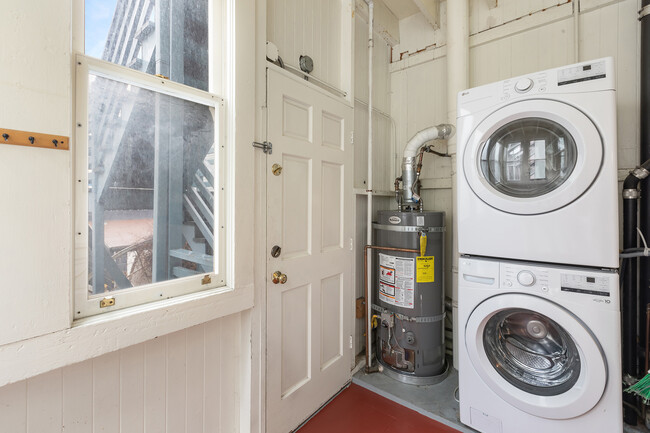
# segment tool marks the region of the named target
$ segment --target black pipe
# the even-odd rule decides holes
[[[641,15],[640,22],[641,45],[640,62],[640,156],[640,161],[646,161],[650,159],[650,82],[646,78],[650,72],[650,17]],[[634,266],[627,266],[625,281],[633,281],[636,285],[638,292],[634,293],[635,299],[638,294],[638,305],[639,309],[635,324],[646,322],[646,312],[645,307],[650,301],[650,263],[646,260],[641,261],[637,281],[635,274],[629,272],[629,268],[636,267],[637,259],[628,259],[630,265],[634,262]],[[650,232],[650,194],[646,194],[639,200],[639,216],[638,227],[645,236]],[[627,404],[624,408],[624,419],[627,424],[630,419],[634,418],[632,425],[636,425],[636,415]],[[638,349],[636,367],[645,363],[645,353]],[[645,326],[639,326],[639,337],[637,344],[645,341],[646,335]],[[650,0],[642,0],[642,11],[650,4]],[[629,396],[624,398],[626,402],[639,406],[636,402],[629,400]],[[646,181],[642,186],[646,191],[650,191]],[[625,326],[628,320],[623,318]],[[628,209],[629,214],[634,209]],[[632,292],[627,294],[632,297]],[[629,227],[628,234],[632,230]],[[623,202],[636,200],[627,200]],[[624,348],[624,357],[626,352]]]
[[[640,161],[647,161],[650,157],[650,83],[648,79],[650,72],[650,16],[645,16],[640,19],[641,46],[640,63],[640,155]],[[650,301],[650,263],[644,260],[639,263],[639,323],[646,324],[646,306]],[[639,206],[639,228],[645,237],[650,233],[650,194],[645,194],[640,197]],[[639,326],[639,344],[645,343],[645,326]],[[643,190],[650,191],[650,186],[646,180],[641,186]],[[642,8],[650,5],[650,0],[642,0]],[[645,352],[641,349],[642,359]],[[639,365],[644,365],[643,358]]]
[[[626,258],[625,266],[620,267],[623,274],[622,303],[623,352],[622,357],[624,377],[636,378],[640,377],[639,367],[641,354],[638,350],[638,342],[646,339],[638,340],[636,335],[640,335],[640,330],[636,323],[639,317],[645,318],[645,305],[637,301],[639,287],[637,279],[638,258]],[[623,250],[637,249],[637,202],[639,195],[638,184],[649,175],[650,159],[629,173],[623,184]],[[623,407],[624,421],[628,424],[637,425],[637,413],[630,407],[639,405],[636,397],[626,393],[623,400],[628,404]],[[643,306],[644,311],[636,311]]]

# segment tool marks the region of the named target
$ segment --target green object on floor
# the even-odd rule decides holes
[[[640,396],[645,404],[648,404],[650,400],[650,372],[647,374],[635,384],[627,388],[625,391]]]

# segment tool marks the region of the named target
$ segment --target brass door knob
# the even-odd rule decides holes
[[[282,172],[282,166],[276,163],[272,165],[272,172],[275,176],[279,176]]]
[[[281,272],[279,271],[275,271],[272,276],[272,282],[275,284],[285,284],[287,280],[287,276]]]

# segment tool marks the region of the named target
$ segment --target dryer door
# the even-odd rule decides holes
[[[481,303],[471,314],[466,325],[465,334],[466,347],[473,367],[484,382],[505,401],[524,412],[537,416],[552,419],[566,419],[578,416],[592,409],[599,401],[605,389],[607,378],[607,363],[600,344],[584,323],[570,312],[559,305],[540,297],[523,294],[510,293],[489,298]]]
[[[553,100],[536,99],[513,103],[496,111],[483,120],[473,132],[465,146],[463,165],[465,176],[473,192],[487,204],[504,212],[527,215],[546,213],[568,205],[579,197],[587,190],[597,177],[603,160],[603,143],[598,130],[592,121],[582,112],[573,106]]]

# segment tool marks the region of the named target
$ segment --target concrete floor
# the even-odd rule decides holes
[[[353,376],[353,383],[357,384],[441,423],[454,428],[464,433],[476,433],[476,431],[462,424],[459,419],[459,405],[456,401],[457,393],[454,397],[454,392],[458,385],[458,372],[451,366],[449,376],[442,382],[435,385],[419,386],[404,384],[381,373],[367,374],[362,369]],[[642,426],[631,427],[624,425],[624,433],[649,433],[650,431]]]

